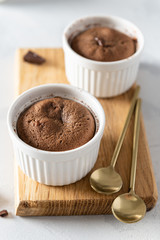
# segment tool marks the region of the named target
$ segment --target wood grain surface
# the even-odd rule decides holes
[[[89,183],[89,178],[92,171],[98,168],[107,166],[110,162],[115,146],[124,124],[129,108],[135,85],[129,91],[122,95],[114,98],[106,99],[99,99],[99,100],[103,107],[106,115],[106,124],[103,137],[101,142],[99,154],[98,158],[93,170],[85,177],[81,180],[73,184],[66,186],[59,187],[47,186],[36,182],[26,176],[16,164],[17,171],[16,176],[16,215],[23,216],[31,216],[38,215],[42,216],[47,215],[68,215],[111,214],[111,205],[114,199],[120,194],[128,191],[129,185],[131,161],[132,147],[133,129],[134,117],[133,117],[126,135],[118,160],[116,167],[117,172],[119,172],[123,181],[123,186],[120,192],[109,196],[98,194],[91,189]],[[29,50],[27,49],[20,49],[17,51],[16,62],[16,94],[19,94],[30,88],[41,84],[50,83],[68,83],[65,75],[64,62],[64,58],[62,49],[31,49],[45,58],[47,62],[40,66],[35,65],[24,62],[23,59],[24,54]],[[151,160],[142,116],[141,117],[141,124],[138,157],[137,167],[136,186],[135,190],[138,195],[144,199],[148,210],[152,209],[155,205],[158,197],[156,184],[153,172]]]

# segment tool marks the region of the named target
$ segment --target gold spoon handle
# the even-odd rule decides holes
[[[134,96],[133,96],[131,104],[130,109],[127,116],[122,132],[119,138],[114,152],[112,158],[111,162],[111,166],[114,168],[122,145],[126,132],[131,118],[135,105],[140,89],[140,86],[137,86],[134,93]]]
[[[133,142],[132,159],[131,169],[130,182],[130,191],[133,191],[134,193],[135,185],[136,172],[137,162],[138,146],[139,139],[140,123],[140,117],[141,103],[141,99],[138,99],[136,104],[135,117],[134,127]]]

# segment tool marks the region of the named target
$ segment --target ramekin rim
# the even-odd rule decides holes
[[[20,145],[31,151],[35,151],[36,153],[40,153],[40,154],[57,156],[60,155],[64,156],[65,155],[73,154],[76,152],[78,152],[87,148],[88,147],[89,147],[95,143],[100,136],[100,139],[103,135],[103,133],[105,125],[105,114],[103,108],[98,100],[92,95],[86,91],[77,87],[71,85],[60,83],[51,83],[47,84],[42,84],[38,86],[31,88],[27,90],[18,96],[12,103],[9,108],[7,115],[7,124],[9,131],[9,132],[11,135],[18,143]],[[93,138],[83,145],[77,148],[65,151],[47,151],[35,148],[27,144],[22,140],[21,140],[15,132],[13,128],[10,115],[13,108],[19,100],[20,100],[30,92],[36,90],[36,89],[45,87],[50,86],[54,86],[63,87],[61,88],[66,87],[71,89],[75,89],[81,92],[82,92],[95,101],[99,107],[100,110],[103,116],[102,119],[100,126],[97,132],[93,137]]]
[[[77,58],[78,58],[89,63],[99,65],[105,66],[106,65],[116,65],[123,64],[134,59],[135,58],[141,53],[144,47],[144,39],[143,35],[141,31],[135,24],[128,20],[124,18],[117,16],[113,15],[109,15],[103,16],[105,15],[99,15],[95,16],[89,15],[91,16],[84,16],[77,19],[73,21],[65,27],[64,31],[63,32],[62,40],[63,44],[63,49],[65,44],[73,55],[74,54]],[[68,29],[75,23],[83,19],[88,19],[91,18],[108,18],[120,20],[125,21],[134,26],[140,35],[141,37],[142,43],[139,49],[132,55],[127,58],[121,60],[115,61],[105,62],[92,60],[84,57],[80,55],[73,50],[68,42],[68,41],[65,36]]]

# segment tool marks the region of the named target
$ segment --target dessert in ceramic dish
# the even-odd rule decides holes
[[[58,97],[54,97],[56,98],[51,98],[42,100],[35,103],[28,108],[24,111],[22,113],[18,119],[17,124],[17,128],[18,136],[26,143],[35,148],[48,151],[64,151],[74,149],[83,145],[93,138],[95,131],[95,122],[94,118],[88,109],[83,105],[75,101]]]
[[[92,60],[99,61],[108,62],[121,60],[129,57],[135,53],[136,49],[136,43],[135,39],[133,39],[125,34],[113,29],[105,27],[94,27],[92,28],[87,30],[81,33],[74,37],[71,43],[71,47],[75,52],[84,57]]]
[[[34,180],[44,184],[57,186],[58,185],[66,185],[78,181],[83,177],[91,170],[95,163],[98,155],[101,138],[102,138],[105,125],[105,116],[104,111],[99,101],[87,92],[72,86],[64,84],[46,84],[48,85],[43,85],[30,89],[22,94],[14,101],[9,110],[7,120],[10,136],[12,140],[15,152],[16,158],[20,167],[25,174]],[[76,106],[80,107],[80,115],[84,110],[84,117],[87,116],[90,120],[90,126],[93,131],[94,128],[94,134],[90,132],[90,141],[87,136],[87,141],[80,146],[70,150],[63,151],[50,151],[38,149],[36,146],[31,146],[23,141],[18,135],[18,128],[21,128],[21,123],[18,127],[17,121],[21,119],[21,116],[25,115],[26,111],[30,109],[35,112],[34,107],[41,109],[41,107],[36,105],[46,104],[52,100],[56,104],[60,104],[64,101],[71,100],[71,102],[77,102]],[[34,122],[35,125],[39,125],[44,118]],[[49,106],[48,114],[54,115]],[[50,125],[49,115],[45,119]],[[91,126],[92,121],[94,117],[94,126]],[[85,119],[84,124],[88,124]],[[29,121],[32,120],[25,118]],[[31,126],[31,132],[33,129]],[[36,132],[36,137],[38,136]],[[83,135],[81,134],[83,139]]]
[[[67,77],[70,83],[75,86],[79,87],[87,91],[93,95],[97,97],[112,97],[123,93],[129,89],[133,84],[135,82],[140,60],[140,58],[143,48],[144,43],[143,36],[140,30],[132,23],[124,19],[118,17],[110,16],[92,16],[79,19],[70,24],[64,31],[63,38],[63,47],[65,55],[65,68]],[[130,40],[129,46],[125,44],[121,49],[120,52],[114,52],[114,57],[111,53],[111,47],[109,47],[110,54],[109,58],[104,55],[103,50],[104,52],[103,44],[103,39],[101,42],[100,36],[102,36],[102,31],[99,30],[96,36],[94,35],[94,42],[97,53],[91,53],[88,46],[86,52],[85,52],[86,47],[82,42],[75,46],[74,39],[80,38],[81,34],[85,34],[89,32],[94,30],[94,34],[96,28],[101,29],[111,29],[123,34]],[[123,47],[127,47],[127,51],[122,54],[121,50],[125,50]],[[112,35],[110,31],[107,30],[107,36]],[[78,53],[77,52],[83,50],[83,53]],[[91,33],[88,38],[92,38]],[[106,57],[109,61],[104,61]],[[124,43],[120,40],[123,46]],[[76,50],[81,46],[81,49]],[[123,36],[120,34],[119,38]],[[93,48],[93,44],[91,50],[91,52]],[[108,50],[104,51],[108,52]],[[104,36],[104,30],[103,33]]]

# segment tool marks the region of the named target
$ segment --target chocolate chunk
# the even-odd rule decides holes
[[[24,61],[34,64],[38,64],[39,65],[43,64],[46,60],[42,57],[31,51],[28,51],[26,55],[24,57]]]
[[[103,46],[102,40],[97,37],[95,37],[95,41],[97,42],[99,46]]]
[[[1,211],[0,212],[0,217],[4,217],[8,215],[8,211],[7,210],[3,210]]]

